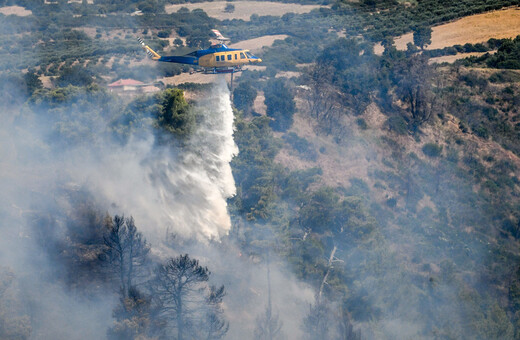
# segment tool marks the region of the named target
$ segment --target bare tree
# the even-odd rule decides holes
[[[331,65],[318,63],[310,69],[307,75],[309,87],[306,97],[308,107],[310,115],[315,118],[321,128],[327,133],[331,133],[338,122],[342,113],[342,95],[338,89],[333,84],[332,76],[335,71]]]
[[[186,254],[169,260],[164,264],[159,265],[156,270],[156,276],[152,283],[152,294],[161,312],[160,315],[172,321],[172,325],[177,331],[177,340],[182,340],[189,334],[193,338],[218,339],[226,334],[228,326],[223,317],[221,307],[222,299],[225,294],[224,286],[217,288],[208,285],[210,272],[207,267],[200,266],[198,260],[192,259]]]
[[[283,334],[281,331],[283,323],[279,319],[279,315],[272,310],[271,292],[270,269],[269,253],[267,253],[267,272],[268,294],[268,300],[266,309],[263,315],[259,316],[256,321],[256,327],[254,331],[254,338],[257,340],[273,340],[283,336]]]
[[[128,296],[124,297],[121,292],[120,303],[116,307],[113,312],[114,321],[113,326],[108,329],[106,337],[110,340],[124,340],[157,338],[157,336],[161,336],[164,330],[164,320],[160,318],[156,317],[156,309],[151,303],[151,298],[141,292],[136,287],[131,287],[128,292]]]
[[[310,305],[309,312],[304,319],[303,325],[303,329],[305,332],[306,338],[310,340],[317,340],[328,339],[330,338],[329,333],[331,320],[330,317],[331,312],[327,303],[322,299],[316,299],[314,304]]]
[[[104,237],[105,249],[104,251],[106,260],[110,266],[111,270],[117,274],[119,278],[120,288],[125,298],[128,297],[128,292],[137,279],[143,278],[146,275],[145,271],[147,263],[150,246],[143,237],[141,233],[137,231],[134,221],[132,217],[126,219],[122,216],[116,215],[113,219],[107,216],[105,223],[108,229]]]
[[[209,294],[206,299],[206,309],[200,327],[204,339],[209,340],[213,340],[220,339],[225,336],[225,335],[229,329],[229,323],[224,319],[223,314],[222,303],[225,292],[224,286],[217,287],[213,286],[209,286]]]
[[[351,322],[350,316],[347,312],[347,311],[342,309],[341,312],[341,316],[338,325],[338,335],[339,335],[338,339],[341,340],[361,340],[361,332],[359,331],[355,331]]]
[[[401,65],[398,76],[398,87],[396,93],[401,97],[402,101],[408,105],[408,109],[411,115],[411,119],[415,126],[419,126],[429,120],[435,112],[439,111],[441,105],[439,96],[433,91],[432,85],[434,72],[432,68],[428,63],[428,59],[424,56],[420,55],[414,55]]]

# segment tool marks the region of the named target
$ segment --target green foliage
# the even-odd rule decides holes
[[[443,147],[435,143],[426,143],[422,148],[423,153],[427,156],[433,158],[438,157],[441,155]]]
[[[170,321],[169,326],[174,329],[178,339],[183,339],[185,335],[193,335],[197,338],[220,339],[227,333],[229,326],[223,315],[222,303],[225,292],[224,286],[216,287],[208,284],[210,273],[209,269],[200,265],[198,260],[190,258],[187,253],[174,258],[170,258],[167,262],[158,265],[155,271],[155,276],[152,282],[152,295],[160,307],[160,313],[165,319]]]
[[[475,1],[467,0],[455,2],[448,2],[441,0],[427,0],[423,1],[419,1],[408,7],[405,2],[395,3],[391,3],[383,10],[371,7],[365,7],[362,12],[366,12],[363,16],[365,27],[368,27],[366,34],[372,41],[380,41],[384,38],[390,36],[398,36],[410,31],[410,27],[425,26],[431,26],[437,23],[445,22],[466,16],[474,14],[496,10],[505,7],[516,5],[515,0],[481,0]],[[348,10],[347,1],[343,1],[343,3]],[[345,13],[350,13],[347,9]]]
[[[494,73],[489,77],[489,81],[493,83],[503,83],[520,82],[520,75],[517,73],[513,71],[502,71]]]
[[[167,38],[169,37],[171,32],[167,30],[162,30],[158,32],[157,35],[160,38]]]
[[[257,91],[255,87],[249,82],[242,82],[233,90],[233,104],[238,110],[242,110],[246,115],[251,113],[254,101],[257,95]]]
[[[59,87],[65,87],[69,85],[76,86],[87,86],[92,84],[94,80],[93,79],[93,75],[90,71],[79,65],[76,65],[69,68],[65,68],[60,71],[60,76],[57,78],[56,83]]]
[[[233,13],[235,9],[235,6],[233,4],[229,3],[227,3],[225,8],[224,11],[224,12],[229,13]]]
[[[182,140],[187,138],[193,130],[195,126],[195,113],[189,106],[184,97],[182,89],[166,89],[157,96],[158,106],[155,113],[158,127],[159,127],[168,133]]]
[[[506,313],[499,305],[495,303],[492,307],[489,308],[486,314],[485,318],[483,322],[476,325],[480,338],[485,339],[514,339],[514,329]]]
[[[484,59],[489,67],[495,68],[512,69],[520,69],[520,35],[515,38],[516,39],[506,41],[501,45],[496,53],[492,55],[486,56]]]
[[[365,119],[361,118],[357,118],[359,119],[356,119],[356,123],[359,127],[362,130],[366,130],[368,128],[368,124],[366,123]]]
[[[269,126],[269,119],[265,116],[255,118],[249,122],[244,120],[238,119],[236,123],[235,140],[239,148],[240,152],[232,161],[233,172],[237,186],[237,194],[231,201],[239,213],[245,215],[248,220],[264,220],[271,216],[276,195],[273,186],[279,170],[274,163],[274,158],[279,150],[279,144],[272,134],[272,130]]]
[[[37,75],[33,72],[29,72],[24,75],[24,79],[27,87],[27,91],[28,95],[32,95],[36,90],[43,88],[43,84]]]
[[[431,35],[432,31],[431,27],[425,26],[418,26],[414,28],[413,29],[413,40],[415,45],[423,50],[425,46],[430,45],[431,43]]]
[[[274,131],[285,131],[290,128],[293,122],[293,116],[296,110],[296,106],[294,101],[294,97],[285,81],[279,77],[268,81],[264,90],[265,98],[265,103],[267,107],[267,115],[273,119],[270,124]]]

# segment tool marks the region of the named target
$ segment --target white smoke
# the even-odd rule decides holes
[[[137,226],[153,244],[159,244],[167,233],[177,234],[187,238],[195,238],[200,241],[217,240],[228,233],[231,227],[231,222],[227,210],[227,199],[235,194],[235,185],[230,166],[230,161],[239,151],[233,139],[233,115],[229,93],[225,81],[220,81],[215,87],[209,96],[195,107],[200,117],[195,131],[185,146],[181,148],[169,146],[158,147],[152,135],[144,139],[132,140],[124,148],[116,147],[105,154],[99,161],[93,162],[89,159],[84,163],[84,155],[79,158],[76,168],[79,183],[87,181],[93,192],[112,205],[111,213],[131,215],[135,218]]]

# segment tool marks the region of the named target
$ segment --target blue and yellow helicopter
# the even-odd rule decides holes
[[[161,56],[147,45],[139,37],[138,39],[144,49],[152,59],[156,61],[178,63],[192,65],[202,67],[201,72],[206,74],[233,73],[242,71],[242,66],[261,62],[262,60],[255,56],[245,49],[233,49],[226,46],[224,42],[230,39],[225,37],[217,30],[211,30],[217,37],[218,43],[211,45],[209,49],[195,51],[183,56]]]

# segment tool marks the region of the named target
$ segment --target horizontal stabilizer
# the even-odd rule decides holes
[[[214,33],[217,38],[217,40],[222,41],[229,41],[230,39],[223,36],[218,30],[214,29],[210,30]]]

